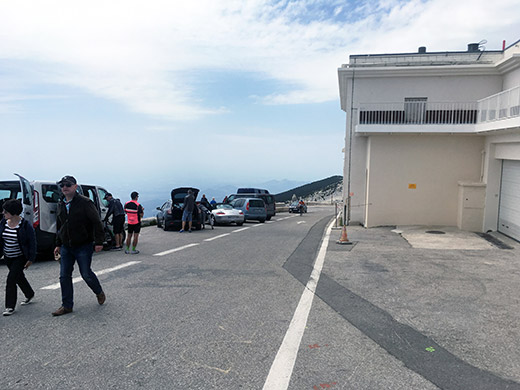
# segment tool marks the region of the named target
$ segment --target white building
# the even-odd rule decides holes
[[[349,222],[362,224],[367,227],[390,225],[423,225],[456,226],[464,230],[484,232],[497,230],[520,241],[520,41],[500,51],[480,51],[478,44],[470,44],[467,51],[427,53],[425,48],[420,48],[418,53],[405,54],[351,55],[348,63],[338,69],[341,107],[346,113],[346,126],[344,180],[344,197],[347,202],[350,193]]]

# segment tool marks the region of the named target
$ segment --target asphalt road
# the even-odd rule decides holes
[[[519,389],[519,354],[513,345],[519,336],[517,295],[520,262],[517,251],[448,251],[416,250],[390,229],[350,229],[353,246],[337,246],[338,230],[327,236],[333,212],[331,207],[313,207],[303,216],[283,213],[264,224],[247,222],[243,227],[223,226],[191,233],[166,232],[153,226],[142,229],[138,255],[110,252],[96,253],[93,264],[108,298],[104,306],[99,306],[94,295],[81,279],[75,285],[74,313],[54,318],[50,313],[60,306],[59,268],[56,262],[38,262],[26,274],[37,294],[34,303],[20,308],[12,317],[0,317],[0,389],[262,389],[266,390],[369,389]],[[5,281],[6,267],[1,265],[0,276]]]
[[[37,294],[33,304],[18,308],[13,317],[0,317],[1,368],[0,389],[258,389],[262,388],[304,288],[302,284],[282,267],[305,237],[318,245],[324,230],[316,231],[315,237],[307,237],[312,226],[321,220],[321,226],[331,218],[332,208],[314,208],[302,217],[286,213],[276,216],[271,223],[246,223],[243,227],[223,226],[191,233],[165,232],[155,227],[144,228],[140,238],[140,255],[126,255],[121,252],[104,252],[95,255],[93,266],[107,295],[106,305],[99,306],[94,295],[82,280],[75,284],[74,313],[56,318],[49,314],[60,305],[60,289],[53,285],[58,282],[59,268],[55,262],[38,262],[26,274]],[[5,279],[6,268],[2,265],[1,274]],[[80,276],[76,268],[74,276]]]

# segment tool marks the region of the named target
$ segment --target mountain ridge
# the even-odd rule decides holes
[[[323,201],[331,199],[341,199],[342,195],[343,177],[339,175],[335,175],[330,177],[303,185],[274,195],[277,202],[286,202],[291,200],[294,194],[298,199],[302,198],[305,202],[314,201]]]

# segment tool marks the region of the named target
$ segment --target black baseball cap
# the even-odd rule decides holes
[[[72,176],[68,175],[65,175],[61,180],[57,182],[58,186],[60,184],[64,184],[68,182],[68,183],[77,184],[77,183],[76,179]]]
[[[107,197],[112,197],[112,194],[111,193],[107,193],[104,198],[105,199],[109,198]]]

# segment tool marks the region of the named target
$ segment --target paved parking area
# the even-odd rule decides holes
[[[485,389],[520,388],[520,350],[516,347],[520,334],[520,244],[499,234],[484,238],[477,234],[444,227],[389,227],[366,229],[359,227],[347,227],[348,236],[354,245],[344,246],[335,243],[342,233],[333,230],[317,294],[352,325],[409,368],[440,388],[447,389],[480,388]],[[425,233],[434,230],[438,233]]]

